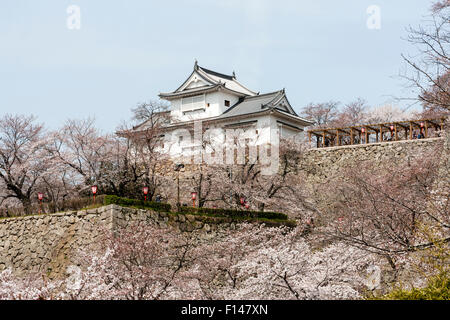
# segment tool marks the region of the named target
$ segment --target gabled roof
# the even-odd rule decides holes
[[[244,98],[239,101],[224,112],[219,118],[225,118],[245,114],[259,112],[264,109],[267,109],[267,105],[272,101],[277,98],[281,91],[273,92]]]
[[[190,76],[186,79],[180,87],[173,92],[167,93],[160,93],[160,97],[164,99],[169,99],[177,97],[181,97],[192,92],[200,94],[209,91],[222,87],[222,89],[227,89],[239,96],[252,96],[258,94],[250,90],[245,87],[237,81],[235,73],[228,75],[216,72],[199,66],[196,60],[194,67],[194,69]],[[194,88],[188,88],[188,86],[194,82],[198,82],[200,80],[202,84]]]
[[[223,119],[240,116],[248,114],[253,114],[271,110],[279,112],[281,114],[285,115],[302,122],[306,125],[312,124],[311,122],[298,116],[290,104],[288,100],[284,89],[274,92],[253,96],[245,97],[231,107],[218,117],[218,119]]]

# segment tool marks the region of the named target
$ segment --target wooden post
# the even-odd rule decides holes
[[[377,131],[376,134],[376,142],[379,142],[379,136]]]
[[[426,120],[424,121],[425,129],[425,138],[428,138],[428,124]]]
[[[381,124],[380,127],[380,141],[383,142],[383,129],[381,128],[383,128]]]
[[[410,130],[409,128],[410,132],[409,135],[409,139],[412,140],[413,136],[413,128],[411,120],[410,122]]]
[[[353,128],[350,128],[351,143],[352,146],[354,143],[354,141]]]
[[[397,124],[394,124],[395,136],[395,140],[398,141],[398,137]]]
[[[366,127],[365,130],[366,128],[365,133],[365,143],[368,144],[368,131]]]
[[[338,138],[340,138],[339,134],[339,130],[337,128],[336,133],[336,140],[337,138],[336,145],[339,146],[340,146],[340,139]]]
[[[309,138],[309,142],[311,145],[311,133],[309,130],[308,134]]]
[[[326,140],[325,134],[325,130],[323,133],[323,142],[322,140],[323,144],[323,147],[325,147],[325,138]]]

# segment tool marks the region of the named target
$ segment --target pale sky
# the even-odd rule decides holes
[[[141,0],[0,0],[0,117],[5,113],[34,114],[51,129],[57,128],[68,118],[96,117],[100,129],[112,132],[120,122],[131,117],[130,109],[139,102],[157,99],[158,92],[168,92],[177,88],[191,73],[195,59],[205,68],[228,74],[235,71],[239,81],[253,91],[268,92],[286,88],[288,98],[297,111],[310,102],[339,101],[346,103],[360,96],[373,106],[392,102],[392,97],[402,97],[409,94],[398,75],[404,67],[400,53],[415,53],[414,49],[405,39],[407,26],[416,26],[426,18],[432,1],[424,0],[216,0],[157,1]],[[367,7],[377,5],[381,10],[381,29],[377,30],[367,28]],[[67,26],[67,7],[77,5],[81,12],[81,29],[71,30]]]

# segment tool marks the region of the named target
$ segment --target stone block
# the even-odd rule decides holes
[[[189,222],[193,222],[196,221],[196,217],[193,215],[187,215],[185,216],[186,218]]]

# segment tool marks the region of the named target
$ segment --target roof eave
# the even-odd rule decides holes
[[[306,127],[311,125],[314,124],[313,122],[295,115],[290,114],[286,112],[283,112],[279,110],[275,109],[270,109],[270,111],[275,112],[289,119],[292,119],[298,122],[301,122]]]
[[[185,92],[160,93],[159,96],[161,99],[170,100],[168,101],[173,100],[188,96],[192,96],[200,94],[212,92],[217,91],[224,91],[235,95],[240,97],[244,97],[248,96],[248,95],[242,92],[236,91],[228,88],[222,83],[223,84],[218,84],[210,87],[195,91]]]

